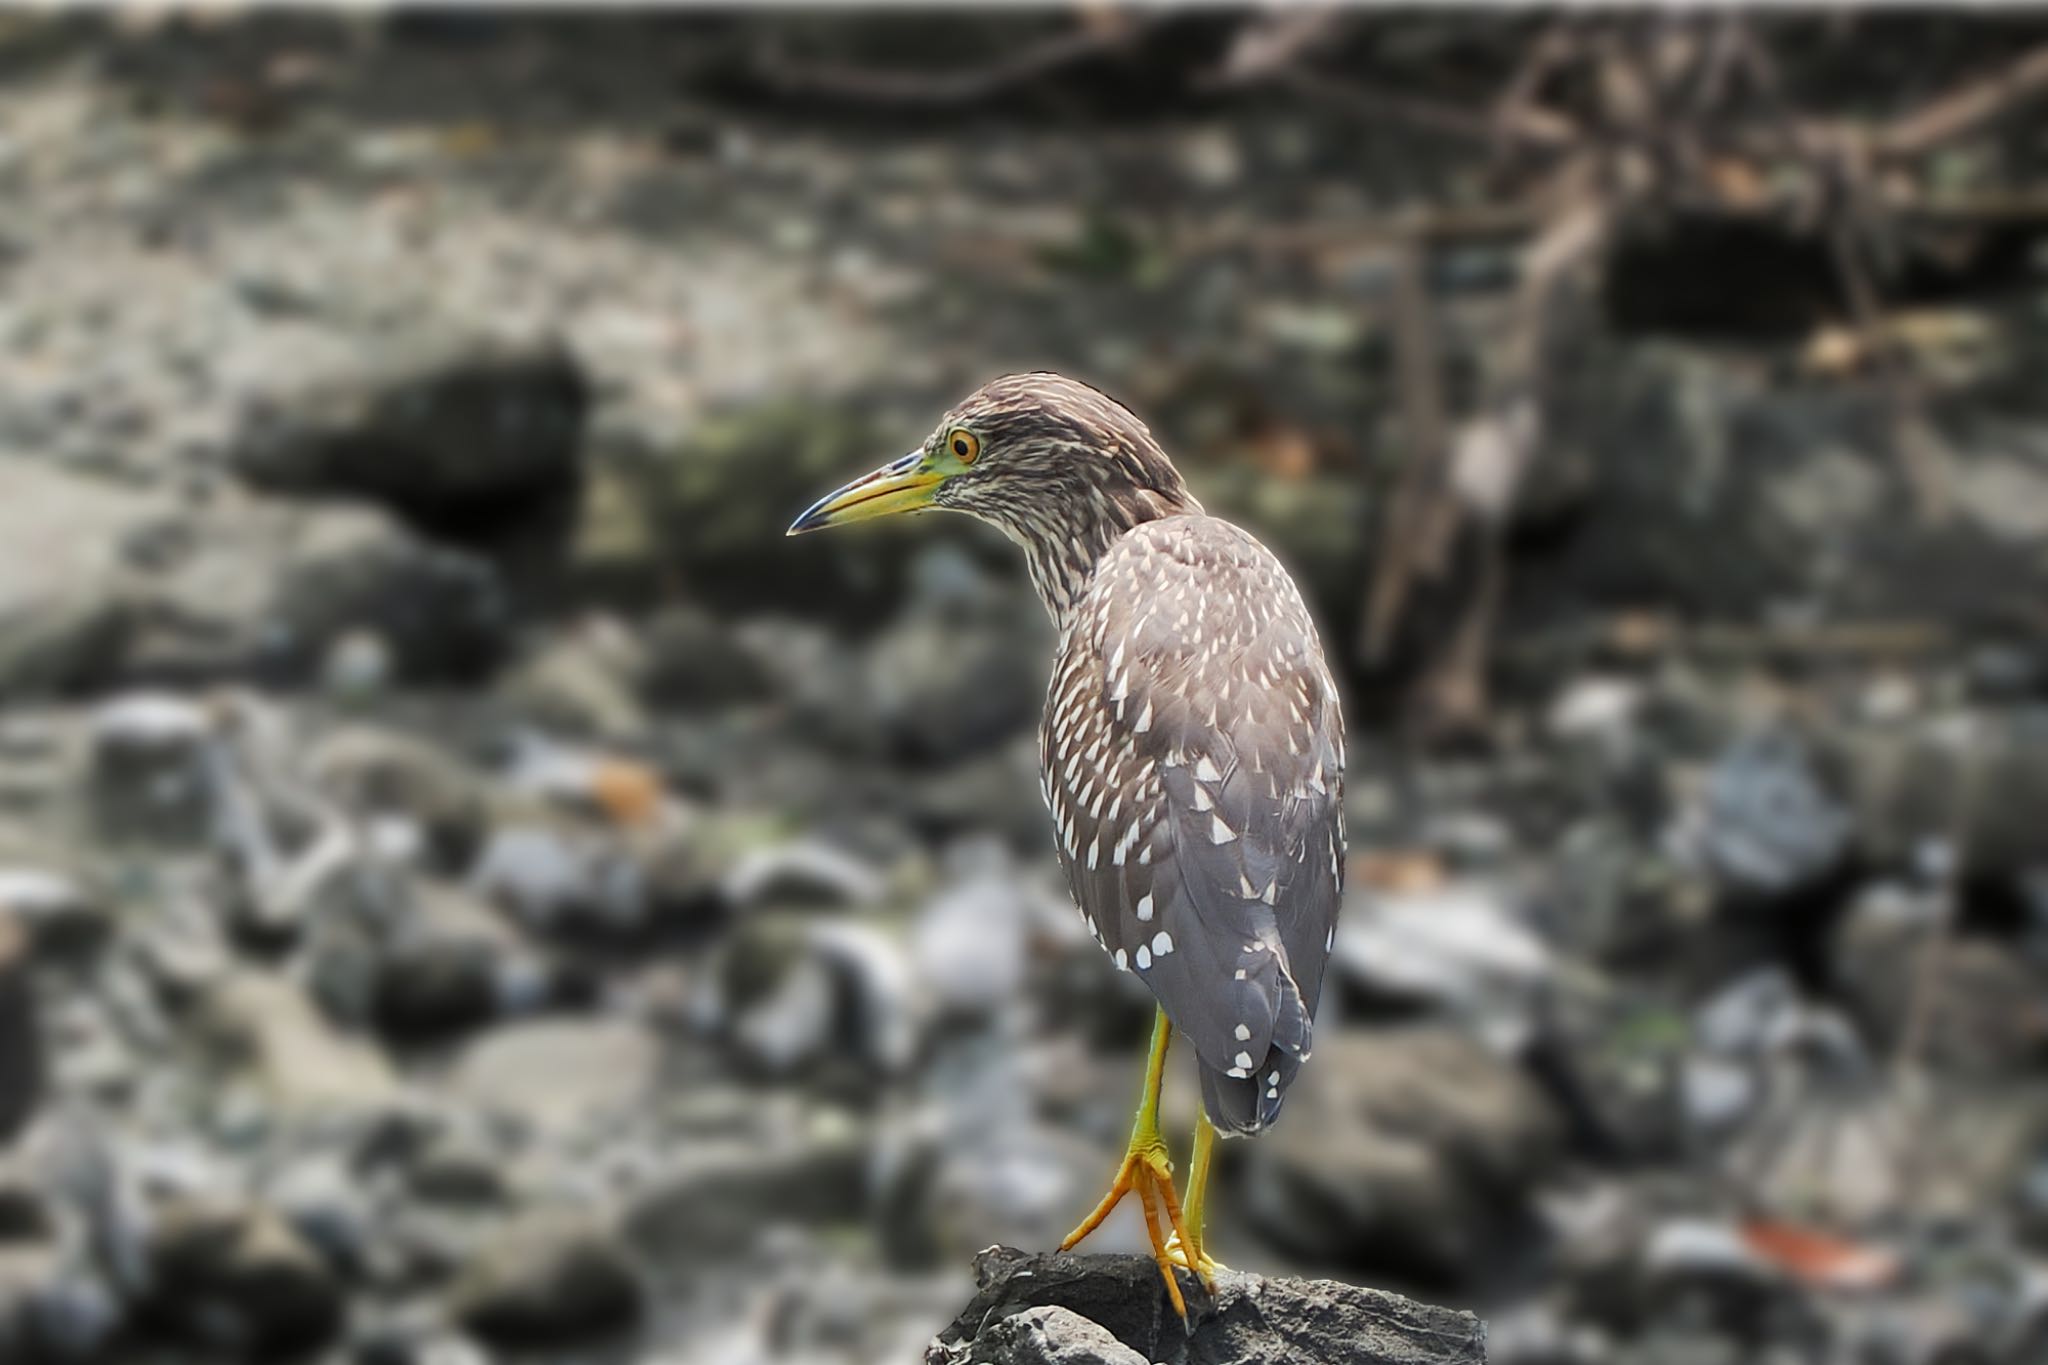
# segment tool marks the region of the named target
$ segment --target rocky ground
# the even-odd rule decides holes
[[[0,23],[0,908],[0,1357],[42,1360],[455,1362],[1175,1358],[1067,1303],[952,1328],[985,1246],[1049,1247],[1097,1193],[1120,1145],[1150,1002],[1103,961],[1058,886],[1034,781],[1045,627],[1004,545],[953,522],[784,542],[787,519],[819,491],[919,439],[943,403],[994,371],[1047,363],[1098,379],[1152,414],[1206,497],[1284,550],[1343,648],[1357,615],[1395,433],[1383,244],[1291,256],[1261,235],[1479,193],[1478,174],[1421,138],[1276,105],[885,118],[736,90],[714,78],[750,30],[708,21],[590,26],[305,20],[162,24]],[[1899,489],[1883,375],[1815,371],[1806,339],[1596,326],[1564,394],[1513,551],[1490,728],[1462,749],[1404,744],[1379,679],[1355,674],[1351,885],[1315,1059],[1273,1135],[1224,1151],[1212,1240],[1243,1271],[1390,1286],[1483,1314],[1496,1361],[2035,1361],[2048,1347],[2048,679],[2048,419],[2032,381],[2048,330],[2039,250],[1990,292],[1912,314],[1954,480],[1947,519],[1917,523]],[[1447,351],[1474,366],[1500,321],[1512,255],[1483,244],[1451,251],[1438,287]],[[981,1293],[1008,1294],[1015,1265],[984,1261]],[[1184,1077],[1167,1101],[1175,1132],[1194,1120]],[[1142,1232],[1113,1222],[1101,1250],[1137,1250]]]

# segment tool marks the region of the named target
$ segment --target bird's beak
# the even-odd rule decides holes
[[[789,527],[788,535],[930,507],[934,492],[945,476],[927,467],[923,452],[912,452],[851,482],[814,503]]]

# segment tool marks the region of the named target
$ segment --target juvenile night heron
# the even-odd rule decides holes
[[[929,507],[962,511],[995,525],[1025,550],[1031,578],[1058,630],[1058,650],[1041,727],[1041,785],[1073,896],[1117,970],[1136,972],[1159,1001],[1141,1100],[1126,1155],[1105,1198],[1061,1246],[1067,1249],[1091,1232],[1127,1193],[1136,1192],[1171,1302],[1185,1315],[1175,1264],[1214,1284],[1202,1237],[1204,1196],[1215,1137],[1254,1134],[1273,1122],[1310,1048],[1314,1012],[1334,931],[1344,868],[1343,729],[1338,697],[1314,627],[1296,587],[1277,559],[1243,529],[1206,514],[1146,427],[1124,406],[1087,385],[1048,372],[997,378],[949,411],[923,446],[819,500],[792,525],[790,534]],[[1198,1061],[1206,1116],[1197,1123],[1186,1203],[1177,1198],[1157,1116],[1165,1056],[1174,1028],[1190,1040]]]

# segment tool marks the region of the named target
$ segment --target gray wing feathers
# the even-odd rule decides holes
[[[1337,703],[1304,607],[1278,562],[1238,528],[1208,518],[1174,518],[1140,527],[1109,551],[1079,608],[1056,668],[1041,738],[1045,793],[1074,898],[1119,968],[1139,972],[1199,1055],[1206,1109],[1222,1131],[1248,1133],[1271,1122],[1312,1041],[1312,1023],[1341,884],[1342,729]]]

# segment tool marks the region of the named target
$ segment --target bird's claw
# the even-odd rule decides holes
[[[1203,1282],[1205,1288],[1214,1294],[1216,1274],[1226,1272],[1231,1268],[1209,1255],[1203,1247],[1198,1243],[1191,1259],[1179,1233],[1175,1233],[1168,1238],[1164,1249],[1166,1257],[1175,1265],[1190,1272]]]
[[[1137,1194],[1149,1239],[1171,1304],[1184,1323],[1188,1317],[1186,1303],[1175,1273],[1176,1268],[1191,1268],[1206,1289],[1213,1290],[1213,1275],[1188,1266],[1184,1256],[1176,1260],[1170,1248],[1185,1242],[1182,1209],[1173,1184],[1171,1164],[1161,1143],[1134,1140],[1108,1191],[1092,1213],[1061,1242],[1060,1251],[1070,1250],[1093,1231],[1127,1194]]]

